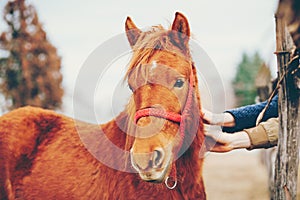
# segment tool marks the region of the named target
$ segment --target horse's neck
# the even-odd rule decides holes
[[[178,164],[179,166],[183,166],[183,168],[179,168],[187,171],[189,171],[192,167],[196,166],[197,163],[203,159],[203,157],[205,150],[205,146],[202,141],[204,141],[204,135],[203,137],[201,133],[198,133],[201,131],[198,131],[197,135],[196,135],[191,144],[181,157],[178,160]]]
[[[116,117],[112,120],[105,124],[102,124],[101,127],[103,131],[107,138],[109,138],[114,144],[118,146],[118,148],[124,149],[126,140],[127,133],[126,135],[128,119],[128,115],[127,113],[123,111]]]
[[[188,200],[189,198],[196,199],[205,199],[205,192],[203,182],[202,171],[202,167],[204,152],[204,144],[201,145],[202,139],[201,133],[198,132],[197,136],[195,137],[191,145],[185,153],[177,160],[176,164],[177,172],[177,176],[178,180],[181,184],[179,186],[181,191],[184,191],[184,193],[189,195]],[[200,137],[198,137],[199,134]]]
[[[201,110],[199,90],[195,90],[195,96],[194,103],[190,111],[190,116],[187,123],[186,137],[188,148],[178,160],[177,163],[177,168],[182,176],[183,181],[187,185],[198,183],[201,185],[199,180],[203,181],[201,176],[202,172],[202,166],[205,150],[206,152],[206,147],[204,143],[205,140],[204,135],[204,130],[202,117]],[[198,88],[197,78],[195,81],[196,85],[195,88]]]
[[[97,125],[89,124],[82,122],[76,122],[76,131],[80,134],[80,139],[83,143],[85,147],[99,162],[97,162],[100,168],[104,165],[108,166],[111,168],[123,170],[125,169],[125,163],[127,154],[128,156],[128,151],[125,151],[124,149],[126,141],[126,132],[127,116],[123,111],[113,120],[107,123],[101,125]]]

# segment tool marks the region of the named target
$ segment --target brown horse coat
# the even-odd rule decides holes
[[[11,112],[5,115],[0,118],[0,136],[1,140],[0,145],[0,161],[1,165],[0,180],[0,199],[119,199],[205,199],[205,195],[202,181],[199,172],[202,170],[196,165],[197,161],[190,155],[185,156],[182,160],[183,169],[181,173],[186,173],[180,178],[184,181],[174,190],[167,189],[164,184],[157,184],[141,181],[137,174],[118,171],[105,166],[92,156],[84,146],[76,130],[85,131],[87,139],[98,139],[98,145],[99,153],[106,154],[108,159],[113,159],[115,163],[124,161],[123,155],[117,155],[104,147],[101,143],[101,138],[94,138],[93,135],[99,131],[99,126],[81,122],[76,122],[72,119],[56,113],[55,112],[32,107],[24,107]],[[126,134],[119,129],[115,122],[125,125],[127,119],[125,114],[121,113],[116,119],[102,126],[103,129],[110,129],[107,133],[107,137],[116,144],[125,147]]]

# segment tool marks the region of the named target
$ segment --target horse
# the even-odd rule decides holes
[[[202,175],[203,156],[206,150],[200,99],[196,69],[192,60],[189,47],[190,30],[187,18],[182,14],[177,12],[170,29],[165,29],[161,26],[154,26],[145,32],[138,29],[130,17],[126,18],[125,26],[127,38],[132,49],[132,55],[125,78],[132,92],[128,103],[123,111],[111,121],[100,125],[88,123],[71,118],[50,110],[28,106],[16,109],[0,117],[0,199],[120,199],[206,199],[206,195]]]

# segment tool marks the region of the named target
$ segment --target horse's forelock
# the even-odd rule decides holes
[[[161,51],[164,51],[169,52],[182,57],[186,59],[191,60],[190,52],[189,51],[185,52],[181,52],[183,51],[171,42],[170,34],[171,30],[167,30],[163,28],[163,27],[159,25],[160,26],[155,26],[150,29],[149,31],[143,32],[141,34],[139,38],[133,48],[133,53],[131,61],[130,61],[128,70],[125,76],[125,79],[127,79],[132,70],[137,68],[141,66],[141,63],[147,63],[155,53],[157,53]]]

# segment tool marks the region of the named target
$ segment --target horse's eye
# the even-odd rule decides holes
[[[181,88],[183,86],[184,82],[182,79],[177,79],[174,85],[174,87]]]

